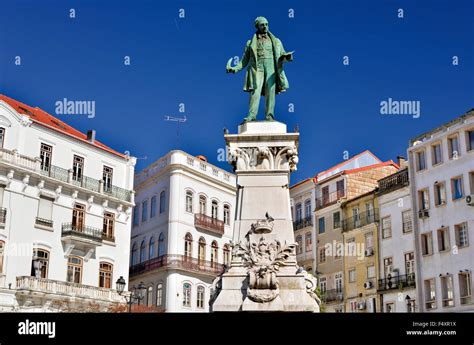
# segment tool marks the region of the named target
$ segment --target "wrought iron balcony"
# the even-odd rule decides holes
[[[378,291],[380,291],[407,288],[416,286],[415,277],[415,272],[407,275],[401,275],[387,276],[387,278],[379,279],[378,284],[379,282]]]
[[[348,231],[368,225],[379,221],[379,214],[378,209],[375,209],[368,211],[359,214],[359,215],[355,216],[345,219],[342,221],[342,225],[343,231]]]
[[[45,219],[38,217],[36,217],[35,224],[45,227],[49,228],[53,228],[53,221],[51,220]]]
[[[297,220],[293,222],[293,227],[295,231],[313,225],[312,218],[311,216],[303,219]]]
[[[406,168],[386,177],[383,178],[378,181],[379,187],[378,193],[380,194],[389,192],[409,185],[409,178],[408,169]]]
[[[6,208],[2,208],[4,207],[0,208],[0,225],[4,225],[6,222],[7,212]]]
[[[343,301],[343,293],[342,289],[330,289],[332,290],[327,290],[321,293],[322,301],[326,303],[330,302],[339,301]]]
[[[216,262],[207,261],[182,255],[164,255],[159,257],[148,260],[142,263],[136,264],[130,267],[129,273],[130,277],[135,276],[148,271],[160,268],[173,269],[178,269],[190,272],[201,273],[208,275],[216,276],[224,271],[224,265]]]
[[[329,206],[336,203],[337,201],[346,196],[346,191],[345,189],[341,189],[320,197],[316,198],[316,210]]]
[[[194,224],[196,228],[199,228],[205,231],[209,231],[217,234],[222,235],[224,234],[224,222],[215,218],[207,216],[208,215],[201,214],[196,213],[194,219]]]
[[[103,236],[103,229],[82,225],[78,225],[71,223],[62,223],[62,237],[66,237],[70,236],[77,237],[97,242],[102,242]]]

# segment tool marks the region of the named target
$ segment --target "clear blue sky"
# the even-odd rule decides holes
[[[217,149],[224,147],[223,126],[234,132],[247,111],[248,95],[242,91],[244,72],[235,75],[225,74],[225,64],[229,57],[242,54],[245,43],[254,34],[253,19],[261,14],[269,19],[271,31],[281,39],[287,51],[295,50],[294,62],[285,65],[290,87],[286,94],[277,96],[276,119],[288,124],[290,130],[298,125],[300,129],[300,162],[292,182],[308,177],[341,161],[345,150],[352,156],[368,148],[384,161],[405,153],[409,139],[457,116],[474,107],[474,1],[399,0],[349,1],[142,1],[73,1],[3,0],[0,15],[0,92],[54,114],[56,101],[65,98],[72,100],[92,100],[96,102],[96,117],[63,115],[58,117],[81,130],[96,129],[98,139],[121,152],[129,150],[133,156],[149,158],[138,162],[138,171],[172,149],[179,148],[195,155],[202,154],[221,167],[231,169],[226,162],[217,162]],[[409,115],[380,115],[380,102],[388,99],[421,101],[421,116],[416,120]],[[180,138],[178,144],[176,123],[164,122],[164,115],[186,116],[188,121],[180,127]],[[350,57],[350,66],[341,64],[344,54]],[[459,56],[459,66],[452,66],[452,55]],[[124,66],[124,56],[131,56],[131,66]],[[76,19],[68,18],[71,7],[76,10]],[[288,113],[288,103],[295,104],[295,113]],[[398,8],[404,9],[404,19],[397,18]],[[185,114],[178,112],[179,103],[185,103]],[[21,57],[21,66],[14,65],[16,55]],[[179,18],[179,8],[185,9],[185,18]],[[294,18],[288,18],[289,8],[294,9]]]

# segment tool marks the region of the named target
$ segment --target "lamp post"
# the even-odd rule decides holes
[[[131,313],[131,309],[132,305],[136,301],[137,301],[139,306],[141,300],[143,300],[145,296],[146,290],[145,284],[143,282],[139,282],[138,287],[133,286],[130,292],[131,292],[128,299],[127,300],[127,296],[125,296],[127,304],[128,304],[129,313]],[[124,277],[120,276],[116,283],[116,288],[119,295],[122,295],[124,291],[126,283]]]
[[[412,302],[413,302],[410,297],[409,295],[406,295],[405,299],[407,306],[407,312],[413,312],[413,306]]]

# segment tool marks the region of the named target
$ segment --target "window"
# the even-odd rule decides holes
[[[301,222],[302,220],[302,204],[300,203],[299,202],[296,206],[296,214],[295,219],[296,217],[296,222]]]
[[[354,222],[354,227],[356,228],[360,227],[360,212],[358,207],[352,209],[353,220]]]
[[[217,266],[218,260],[218,245],[216,241],[213,241],[211,245],[211,266],[213,267]]]
[[[417,171],[421,171],[425,169],[426,169],[426,163],[425,150],[416,152],[416,165]]]
[[[147,289],[147,298],[146,302],[148,307],[151,307],[153,303],[153,286],[149,286]]]
[[[329,186],[326,186],[321,189],[322,194],[322,206],[324,206],[328,204],[329,202]]]
[[[5,132],[6,132],[5,128],[1,127],[0,128],[0,147],[3,148],[4,146]]]
[[[311,200],[309,199],[308,198],[305,202],[305,219],[310,221],[312,212],[311,205]]]
[[[53,204],[54,200],[43,196],[40,196],[39,201],[37,218],[37,222],[35,223],[47,226],[52,227],[53,223],[52,220],[52,216]]]
[[[83,232],[85,224],[85,205],[80,204],[76,203],[74,206],[73,212],[72,223],[72,227],[74,231]]]
[[[158,283],[156,287],[156,306],[158,307],[162,307],[163,303],[163,285],[162,283]]]
[[[148,200],[146,200],[142,202],[142,215],[141,219],[142,223],[147,221],[148,215]]]
[[[355,256],[357,255],[356,251],[357,247],[356,245],[355,238],[351,238],[347,239],[347,255],[350,256]]]
[[[321,277],[320,280],[320,290],[322,294],[325,294],[327,290],[327,281],[326,277]]]
[[[429,279],[424,281],[425,289],[425,305],[427,310],[436,308],[436,292],[435,279],[433,278],[434,279]]]
[[[110,212],[104,212],[103,225],[102,237],[105,239],[114,241],[114,225],[115,221],[114,214]]]
[[[344,252],[344,247],[342,242],[336,242],[336,245],[335,250],[336,248],[334,255],[334,260],[341,259]]]
[[[139,205],[137,204],[138,205],[134,207],[133,212],[133,226],[138,226],[139,224],[139,213],[140,215]]]
[[[157,214],[157,197],[155,196],[154,195],[151,199],[151,203],[150,218],[154,218]]]
[[[466,247],[469,245],[467,222],[455,225],[455,233],[456,243],[457,247],[461,248]]]
[[[325,219],[324,217],[320,217],[318,220],[318,226],[319,232],[320,234],[325,233]]]
[[[340,228],[341,226],[341,215],[339,211],[334,213],[333,214],[333,229]]]
[[[472,293],[472,286],[471,273],[470,271],[468,272],[462,272],[458,274],[459,285],[460,303],[462,305],[469,304],[471,303]]]
[[[205,215],[207,212],[206,208],[207,200],[205,196],[201,195],[199,198],[199,210],[200,214],[201,214]]]
[[[202,236],[199,240],[198,249],[198,263],[202,265],[204,263],[206,256],[206,252],[205,254],[206,248],[206,242],[204,238]]]
[[[448,151],[449,159],[457,159],[460,155],[459,144],[458,140],[458,136],[457,135],[449,138],[448,139]]]
[[[312,236],[310,232],[309,232],[305,234],[305,251],[307,252],[311,252],[312,250]]]
[[[422,255],[430,255],[433,253],[432,234],[431,232],[426,232],[428,233],[421,234],[421,241],[422,251]]]
[[[441,285],[442,299],[442,303],[443,307],[450,307],[454,306],[453,285],[453,280],[452,275],[441,276]]]
[[[218,202],[215,200],[213,200],[211,204],[211,212],[212,218],[217,219],[218,217]]]
[[[229,266],[230,262],[230,249],[228,244],[225,244],[223,248],[223,261],[224,265]]]
[[[188,232],[185,236],[185,245],[184,252],[185,258],[190,257],[192,257],[192,235],[189,233]]]
[[[151,259],[154,258],[155,254],[155,238],[152,236],[149,241],[149,245],[148,250],[149,248],[149,252],[148,256],[150,260]]]
[[[415,263],[414,252],[408,252],[410,253],[405,253],[404,258],[405,256],[405,271],[407,276],[409,276],[409,279],[413,279],[414,281],[415,267]]]
[[[52,146],[41,143],[40,153],[41,165],[41,170],[46,172],[50,172],[52,156]]]
[[[5,248],[5,243],[4,241],[0,241],[0,274],[4,273],[3,272],[3,263]]]
[[[407,210],[407,211],[402,212],[403,232],[404,233],[408,233],[412,231],[412,212],[411,210]]]
[[[474,172],[469,172],[470,194],[474,194]]]
[[[82,182],[82,181],[84,166],[84,158],[76,155],[74,155],[73,158],[73,181],[78,182],[80,186]]]
[[[164,213],[166,209],[166,195],[165,191],[162,191],[160,194],[160,214]]]
[[[425,190],[421,190],[418,192],[419,208],[421,210],[428,210],[429,208],[429,193],[427,189],[423,189]]]
[[[383,263],[384,261],[384,277],[387,279],[389,275],[392,275],[393,265],[393,257],[386,257],[388,258],[384,258]]]
[[[197,308],[202,309],[204,308],[205,289],[203,286],[202,286],[198,286],[197,289]]]
[[[297,249],[297,254],[302,254],[303,252],[303,242],[302,237],[303,236],[299,235],[296,237]]]
[[[146,259],[146,244],[144,239],[141,243],[140,248],[140,263],[144,262]]]
[[[371,232],[365,234],[365,248],[368,249],[373,249],[374,245],[373,240],[373,233]]]
[[[158,240],[158,251],[157,256],[159,257],[165,255],[165,237],[164,233],[160,233]]]
[[[186,203],[185,208],[187,213],[188,212],[193,213],[193,193],[190,191],[186,191]]]
[[[387,217],[382,218],[382,238],[384,239],[392,237],[391,221],[391,217],[389,216]]]
[[[472,129],[465,132],[466,138],[466,145],[467,151],[471,151],[474,150],[474,129]]]
[[[67,282],[81,284],[82,278],[82,268],[83,262],[81,258],[73,256],[69,256],[71,257],[68,257],[67,272]]]
[[[344,184],[344,180],[340,180],[336,182],[337,198],[337,199],[341,198],[345,196]]]
[[[437,229],[438,244],[438,248],[439,252],[449,251],[450,247],[449,234],[448,228],[443,228],[438,230]]]
[[[385,312],[390,313],[396,312],[395,311],[395,303],[391,302],[392,303],[386,303],[385,308]]]
[[[99,287],[106,288],[111,288],[112,286],[112,279],[113,265],[109,263],[105,262],[100,262],[99,267]]]
[[[349,273],[349,282],[352,283],[356,282],[356,271],[353,267],[353,269],[350,269],[348,273]]]
[[[326,261],[326,252],[325,248],[320,248],[319,251],[319,263],[325,263]]]
[[[453,200],[457,200],[463,198],[464,192],[463,194],[463,189],[462,176],[461,176],[459,177],[458,177],[451,179],[452,197]]]
[[[131,255],[131,264],[132,266],[138,263],[138,259],[137,244],[135,241],[132,246]]]
[[[226,225],[230,225],[230,206],[228,205],[224,205],[224,224]]]
[[[437,143],[432,146],[432,165],[436,165],[442,163],[442,158],[441,143]]]
[[[445,205],[446,203],[446,197],[445,184],[444,182],[434,183],[435,202],[435,205],[438,206]]]
[[[184,283],[183,286],[183,306],[186,307],[190,307],[191,305],[191,285],[188,283]]]
[[[374,278],[375,278],[375,266],[373,265],[369,265],[371,266],[367,266],[367,278],[368,280]]]
[[[111,193],[112,191],[113,171],[113,169],[112,168],[107,166],[103,166],[103,188],[104,192]]]
[[[343,286],[343,277],[342,273],[336,273],[335,276],[335,280],[336,292],[340,294],[341,292],[342,294]]]

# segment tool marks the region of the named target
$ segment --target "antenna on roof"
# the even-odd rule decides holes
[[[186,116],[181,117],[165,116],[164,119],[164,121],[169,121],[178,123],[177,124],[177,146],[179,146],[179,127],[180,123],[185,123],[187,120]]]

